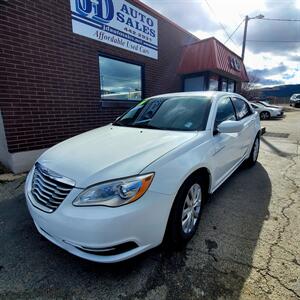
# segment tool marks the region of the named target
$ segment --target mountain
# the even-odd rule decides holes
[[[266,97],[279,97],[290,98],[291,96],[292,95],[298,93],[300,94],[300,84],[296,84],[298,85],[281,85],[272,87],[268,87],[259,89],[260,93],[261,91],[261,96]]]

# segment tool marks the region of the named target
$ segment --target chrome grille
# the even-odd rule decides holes
[[[36,163],[34,172],[33,176],[31,193],[32,197],[35,202],[33,204],[42,210],[49,213],[55,211],[58,207],[71,191],[75,184],[73,181],[45,168],[38,163]]]

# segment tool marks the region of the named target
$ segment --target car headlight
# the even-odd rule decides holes
[[[130,178],[121,179],[103,183],[88,188],[79,195],[73,202],[73,206],[101,206],[116,207],[125,205],[133,202],[137,200],[144,195],[144,194],[148,189],[153,179],[154,175],[152,172],[151,174],[143,175]]]

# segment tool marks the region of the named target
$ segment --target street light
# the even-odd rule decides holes
[[[259,15],[258,15],[254,17],[249,17],[248,14],[245,18],[245,22],[244,35],[243,39],[242,56],[242,61],[244,61],[245,49],[246,45],[247,31],[248,25],[248,21],[254,19],[263,19],[264,17],[265,16],[261,14]]]

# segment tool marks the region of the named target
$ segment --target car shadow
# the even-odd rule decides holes
[[[220,189],[213,194],[203,210],[199,228],[195,236],[183,251],[169,252],[163,247],[158,247],[130,260],[121,263],[106,265],[89,262],[78,258],[53,245],[38,234],[28,213],[22,192],[11,192],[11,197],[0,202],[0,222],[5,225],[0,238],[0,286],[5,287],[0,294],[0,296],[17,297],[81,298],[144,298],[152,295],[153,299],[167,298],[171,299],[204,297],[214,299],[221,297],[238,298],[247,279],[253,267],[258,267],[253,261],[254,252],[259,241],[263,224],[269,217],[268,208],[272,192],[271,182],[267,173],[263,166],[258,163],[252,169],[239,168],[223,185]]]

